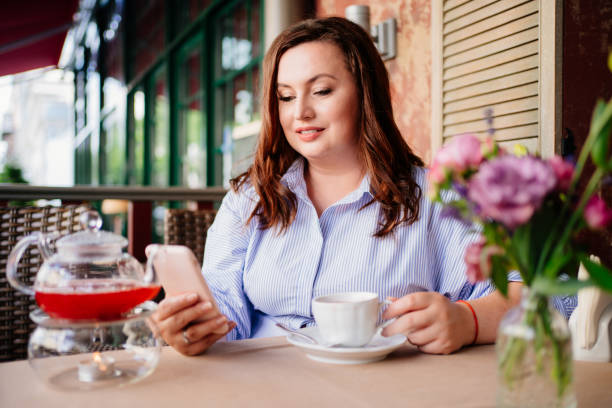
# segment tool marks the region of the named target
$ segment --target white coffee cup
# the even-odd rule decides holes
[[[376,333],[378,317],[383,305],[392,303],[387,300],[380,302],[377,293],[367,292],[347,292],[315,297],[312,302],[312,311],[321,337],[329,344],[336,344],[349,347],[360,347],[368,344]]]

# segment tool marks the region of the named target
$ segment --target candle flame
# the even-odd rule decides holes
[[[107,366],[104,362],[101,356],[100,352],[94,352],[93,355],[93,359],[96,363],[98,365],[98,369],[102,371],[106,371],[107,370]]]

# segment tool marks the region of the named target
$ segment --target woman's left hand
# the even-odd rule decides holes
[[[406,336],[409,342],[419,347],[423,352],[435,354],[449,354],[459,349],[464,345],[472,343],[475,330],[474,320],[468,307],[460,303],[454,303],[440,293],[434,292],[415,292],[402,297],[394,301],[385,311],[383,315],[384,320],[397,317],[397,320],[387,326],[382,333],[385,337],[397,334],[402,334]]]

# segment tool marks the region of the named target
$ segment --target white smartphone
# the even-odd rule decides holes
[[[213,308],[200,319],[193,321],[197,323],[214,317],[220,313],[218,306],[201,272],[199,264],[192,251],[188,247],[179,245],[167,245],[151,244],[146,249],[146,253],[149,258],[152,257],[152,263],[159,280],[167,296],[172,296],[188,292],[193,292],[197,293],[201,301],[208,301],[212,303]],[[224,333],[228,327],[227,323],[214,331],[214,333]]]

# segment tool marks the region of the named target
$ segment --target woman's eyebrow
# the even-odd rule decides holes
[[[337,80],[337,77],[331,74],[323,73],[314,76],[306,81],[306,83],[311,83],[322,77],[329,77],[329,78]],[[277,87],[279,88],[283,87],[287,88],[291,88],[291,86],[287,84],[281,83],[277,83]]]

